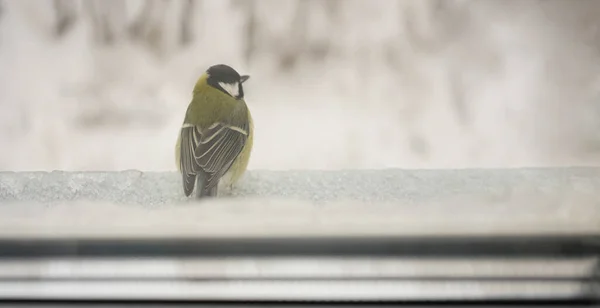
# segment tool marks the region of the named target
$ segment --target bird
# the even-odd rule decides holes
[[[252,116],[244,98],[243,84],[249,79],[250,75],[241,75],[233,68],[225,64],[217,64],[209,67],[198,79],[194,87],[191,101],[188,105],[176,144],[176,164],[182,177],[183,191],[186,197],[190,197],[196,188],[196,198],[218,197],[219,184],[231,188],[246,171],[252,151],[253,143],[254,126]]]

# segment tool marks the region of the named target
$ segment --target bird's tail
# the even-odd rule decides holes
[[[205,176],[205,175],[198,174],[196,180],[196,190],[197,188],[196,196],[199,200],[201,198],[212,197],[216,197],[218,193],[218,185],[212,185],[212,187],[206,187]]]

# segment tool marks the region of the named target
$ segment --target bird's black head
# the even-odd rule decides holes
[[[240,75],[239,73],[229,66],[224,64],[220,64],[209,67],[206,72],[207,76],[207,83],[211,86],[237,99],[241,99],[244,98],[244,93],[242,84],[249,79],[250,75]]]

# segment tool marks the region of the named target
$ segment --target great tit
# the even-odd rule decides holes
[[[192,99],[187,109],[183,123],[176,143],[176,164],[182,176],[184,194],[189,197],[196,187],[196,198],[213,197],[218,195],[219,184],[226,185],[230,188],[239,180],[246,170],[249,161],[253,143],[253,122],[250,112],[244,99],[243,83],[249,79],[250,75],[241,75],[228,65],[220,64],[209,67],[197,81],[194,87]]]

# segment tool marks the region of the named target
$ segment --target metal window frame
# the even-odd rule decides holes
[[[337,236],[293,237],[145,238],[0,238],[0,264],[15,261],[76,263],[88,260],[132,261],[145,259],[194,260],[200,262],[204,260],[225,259],[231,262],[246,260],[290,259],[317,260],[324,257],[333,260],[345,260],[354,258],[374,262],[382,259],[402,261],[407,259],[445,262],[453,260],[467,261],[492,259],[505,261],[509,264],[525,260],[551,260],[563,262],[586,259],[595,262],[588,272],[570,276],[534,275],[505,276],[501,277],[474,272],[470,276],[442,275],[423,277],[416,276],[368,277],[269,277],[232,278],[226,275],[193,279],[189,277],[182,278],[138,277],[107,279],[56,277],[37,278],[13,276],[0,279],[0,283],[49,284],[73,283],[77,284],[96,283],[98,288],[108,284],[128,282],[143,288],[145,283],[164,283],[169,286],[178,283],[186,283],[198,289],[211,283],[222,288],[236,283],[240,287],[254,285],[264,287],[258,294],[280,293],[272,298],[256,296],[236,296],[233,291],[229,296],[212,297],[205,294],[164,298],[149,296],[97,296],[90,295],[66,297],[48,293],[33,294],[25,297],[0,295],[0,303],[31,302],[40,301],[82,303],[93,301],[105,302],[188,303],[324,303],[377,303],[392,302],[409,304],[428,303],[529,303],[600,304],[600,235],[593,234],[567,235],[554,235],[472,236],[395,236],[385,237],[375,236],[349,237]],[[537,296],[533,293],[492,295],[429,298],[425,297],[393,296],[394,286],[401,288],[413,284],[434,285],[430,291],[434,294],[444,285],[453,286],[459,290],[462,283],[521,285],[526,289],[534,285],[546,286],[573,283],[578,285],[581,291],[568,296],[559,292]],[[276,287],[278,283],[287,283],[289,287],[314,284],[327,288],[323,281],[330,283],[332,294],[354,284],[389,285],[391,296],[378,298],[353,296],[347,298],[343,296],[317,297],[288,296]]]

